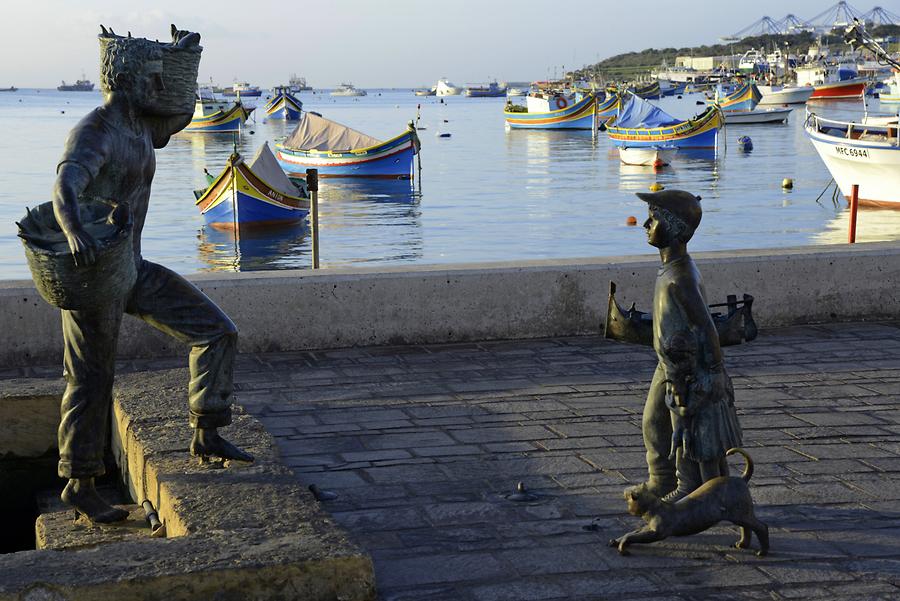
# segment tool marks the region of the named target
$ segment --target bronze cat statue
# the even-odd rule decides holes
[[[735,546],[742,549],[750,546],[752,533],[756,534],[761,544],[757,556],[766,556],[769,548],[768,527],[755,517],[748,483],[753,471],[753,462],[748,453],[739,447],[727,450],[726,455],[738,453],[745,457],[746,467],[741,477],[723,476],[710,479],[678,502],[669,503],[644,490],[627,489],[625,493],[629,514],[642,517],[647,524],[618,538],[609,541],[609,546],[616,547],[621,555],[628,555],[627,546],[636,543],[648,543],[662,540],[670,536],[686,536],[702,532],[723,520],[729,521],[741,527],[741,536]]]

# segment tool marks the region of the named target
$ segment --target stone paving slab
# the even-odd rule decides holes
[[[641,411],[656,359],[651,350],[591,337],[240,355],[236,371],[239,402],[273,434],[284,462],[302,485],[316,484],[340,495],[324,507],[374,559],[380,597],[386,600],[533,600],[629,598],[643,600],[854,599],[895,600],[900,598],[900,322],[801,326],[763,331],[755,342],[724,349],[748,449],[757,465],[751,486],[759,517],[771,527],[772,553],[766,559],[733,548],[737,530],[722,525],[700,535],[636,547],[631,557],[620,557],[605,541],[635,527],[638,520],[626,514],[621,489],[646,475],[640,429]],[[523,505],[506,499],[520,480],[540,497]],[[179,364],[170,360],[122,363],[122,370],[166,369]]]

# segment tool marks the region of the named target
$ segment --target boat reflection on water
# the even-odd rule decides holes
[[[857,218],[856,243],[900,240],[900,210],[860,207]],[[850,212],[848,207],[838,213],[825,226],[826,230],[813,234],[812,239],[813,244],[843,244],[848,242]],[[822,201],[830,209],[831,205],[830,201]]]
[[[559,172],[558,163],[575,164],[582,162],[587,164],[597,156],[597,147],[592,138],[591,131],[579,130],[571,130],[507,129],[505,139],[509,164],[515,167],[524,167],[526,175],[524,182],[531,189],[554,185],[554,175]]]
[[[200,260],[206,264],[208,271],[250,271],[306,268],[311,266],[309,235],[309,228],[304,222],[262,229],[242,228],[237,231],[223,231],[204,226],[200,231],[198,251]]]
[[[719,174],[719,155],[715,149],[701,149],[679,148],[669,165],[657,168],[650,166],[626,165],[620,161],[617,150],[613,148],[608,152],[608,160],[618,162],[618,190],[629,192],[646,191],[651,184],[658,183],[668,188],[690,189],[708,185],[715,189]]]
[[[422,197],[419,180],[390,180],[359,178],[328,178],[319,181],[319,205],[320,243],[323,266],[331,267],[348,264],[371,263],[404,263],[419,260],[423,255],[423,245],[420,201]]]
[[[652,166],[632,165],[625,164],[619,161],[619,190],[626,192],[647,191],[652,183],[658,183],[666,187],[675,187],[673,182],[677,181],[675,174],[675,169],[670,165],[657,168]],[[614,157],[618,162],[618,157]]]
[[[673,164],[678,164],[688,166],[702,166],[716,168],[719,156],[717,149],[695,148],[679,148]]]
[[[323,203],[395,203],[401,205],[412,205],[417,204],[420,197],[419,182],[409,179],[346,178],[320,178],[319,185],[320,215],[324,211]]]
[[[590,147],[593,140],[591,130],[537,130],[507,129],[505,138],[507,151],[514,156],[523,156],[547,158],[563,158],[572,153],[580,154]]]

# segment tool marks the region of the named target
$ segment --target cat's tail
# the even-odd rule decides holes
[[[753,462],[749,454],[741,448],[734,447],[726,451],[726,456],[727,456],[737,453],[743,456],[745,460],[745,467],[744,472],[740,475],[745,482],[748,482],[752,476],[754,468]]]

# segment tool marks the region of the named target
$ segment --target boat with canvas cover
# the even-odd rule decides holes
[[[295,130],[280,144],[276,145],[276,157],[283,170],[293,177],[305,177],[307,168],[317,168],[320,177],[375,177],[405,179],[412,177],[413,157],[419,152],[420,144],[413,123],[409,123],[406,131],[386,141],[382,141],[310,112],[305,112]]]
[[[295,120],[299,120],[302,112],[302,102],[291,94],[286,87],[276,88],[273,98],[264,107],[268,117],[274,119]]]
[[[595,113],[600,123],[605,123],[615,115],[618,98],[613,95],[600,102],[594,94],[589,94],[576,103],[563,95],[552,95],[539,92],[526,98],[526,111],[511,110],[512,106],[522,106],[508,104],[504,112],[505,122],[510,129],[579,129],[592,130]]]
[[[225,168],[217,177],[210,177],[208,188],[195,192],[197,199],[196,203],[207,225],[220,230],[234,230],[247,227],[261,227],[295,223],[307,217],[310,206],[305,190],[292,183],[281,169],[266,142],[259,149],[253,159],[248,163],[236,152],[231,155]]]
[[[691,119],[685,120],[675,118],[653,104],[633,94],[629,94],[627,100],[621,103],[616,117],[607,124],[607,131],[610,138],[617,147],[625,146],[632,147],[673,146],[679,148],[716,148],[718,131],[722,123],[721,112],[717,106],[710,106],[702,113]]]

